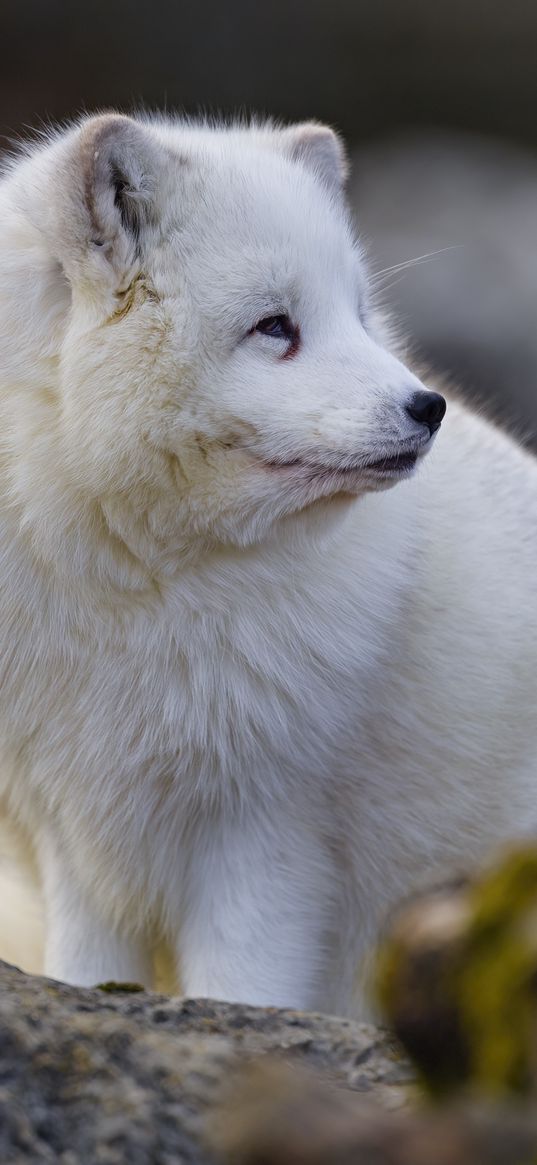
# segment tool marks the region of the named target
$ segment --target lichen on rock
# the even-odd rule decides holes
[[[378,968],[378,993],[384,1015],[416,1062],[426,1085],[434,1095],[464,1091],[493,1098],[537,1095],[537,850],[532,847],[508,853],[498,866],[486,870],[478,879],[423,896],[402,910],[380,954]]]

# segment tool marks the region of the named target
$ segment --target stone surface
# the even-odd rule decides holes
[[[83,990],[25,974],[0,963],[0,1161],[100,1165],[192,1162],[209,1164],[214,1158],[204,1144],[205,1119],[216,1107],[237,1062],[269,1052],[282,1054],[288,1062],[324,1071],[333,1082],[364,1094],[372,1094],[392,1108],[402,1104],[411,1072],[390,1040],[372,1027],[334,1018],[206,1001],[185,1001],[134,990]]]
[[[405,1102],[417,1095],[410,1067],[389,1036],[374,1027],[326,1016],[197,1000],[182,1000],[144,992],[136,985],[107,984],[89,991],[25,974],[0,963],[0,1161],[5,1165],[284,1165],[468,1165],[529,1165],[537,1159],[537,1115],[529,1108],[479,1106],[427,1108]]]
[[[497,1105],[448,1106],[439,1110],[430,1108],[387,1114],[349,1092],[331,1090],[326,1084],[275,1064],[253,1065],[241,1089],[236,1085],[225,1112],[212,1132],[221,1160],[235,1165],[536,1165],[537,1128],[535,1114]]]

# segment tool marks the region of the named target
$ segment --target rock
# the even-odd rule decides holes
[[[537,1116],[530,1107],[421,1107],[408,1104],[414,1076],[390,1037],[375,1027],[333,1017],[201,1000],[183,1000],[147,993],[137,984],[106,983],[95,989],[78,989],[22,973],[0,963],[0,1160],[8,1165],[239,1165],[433,1165],[522,1165],[535,1159],[537,1148]]]
[[[0,1162],[57,1163],[64,1165],[176,1165],[180,1161],[210,1165],[214,1158],[205,1144],[205,1119],[214,1111],[237,1063],[267,1053],[279,1053],[286,1061],[328,1073],[333,1083],[374,1095],[390,1107],[400,1105],[406,1096],[401,1083],[390,1078],[401,1057],[388,1037],[372,1027],[328,1017],[206,1001],[187,1001],[142,992],[134,985],[105,984],[102,990],[77,989],[45,979],[26,975],[5,964],[0,964]]]
[[[263,1063],[251,1067],[241,1086],[235,1083],[225,1111],[213,1129],[213,1141],[218,1159],[231,1165],[516,1165],[527,1165],[535,1160],[537,1141],[537,1122],[534,1114],[500,1107],[452,1107],[387,1114],[347,1092],[331,1089],[325,1082],[274,1063]]]
[[[379,994],[384,1014],[417,1065],[428,1088],[436,1095],[459,1093],[497,1098],[514,1096],[534,1099],[537,1095],[537,849],[531,848],[514,851],[473,881],[421,896],[401,910],[379,959]]]

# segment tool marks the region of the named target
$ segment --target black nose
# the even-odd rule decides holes
[[[417,391],[406,406],[406,410],[415,421],[427,425],[431,435],[439,428],[446,411],[446,402],[442,395],[429,391]]]

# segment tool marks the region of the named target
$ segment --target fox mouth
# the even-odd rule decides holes
[[[272,461],[264,463],[268,469],[275,470],[304,473],[309,481],[328,478],[357,481],[366,478],[388,478],[404,476],[412,472],[418,460],[419,452],[415,450],[410,450],[372,460],[359,462],[349,466],[340,466],[303,460],[299,458],[289,461]]]
[[[407,473],[413,470],[418,459],[418,451],[401,453],[365,463],[363,467],[366,471],[372,471],[379,474],[390,474],[395,473],[400,474]]]

